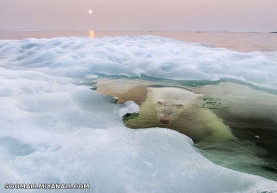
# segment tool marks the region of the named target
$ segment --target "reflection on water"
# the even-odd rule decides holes
[[[95,37],[95,33],[94,30],[90,30],[89,32],[89,36],[90,38],[94,38]]]

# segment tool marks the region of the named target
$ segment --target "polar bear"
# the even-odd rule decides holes
[[[192,103],[201,95],[195,94],[194,93],[184,89],[173,87],[162,87],[158,88],[152,87],[147,88],[149,97],[155,104],[156,102],[157,113],[157,117],[160,122],[166,124],[168,124],[173,121],[177,119],[179,115],[182,111],[184,107]]]
[[[147,87],[147,97],[140,107],[140,111],[138,116],[132,119],[127,120],[125,123],[128,127],[135,128],[163,127],[173,129],[189,136],[195,141],[200,141],[204,140],[215,141],[226,140],[235,138],[229,128],[209,109],[206,109],[196,106],[202,95],[196,94],[186,89],[174,87]]]

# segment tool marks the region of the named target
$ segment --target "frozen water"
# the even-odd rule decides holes
[[[129,101],[125,102],[122,106],[120,106],[118,110],[120,117],[122,117],[128,113],[132,114],[133,113],[138,113],[139,111],[139,107],[135,102],[131,101]]]
[[[222,49],[212,48],[152,36],[138,37],[108,37],[99,39],[77,38],[29,39],[18,41],[0,41],[0,177],[0,192],[13,192],[2,189],[4,183],[26,182],[49,183],[53,182],[62,183],[90,183],[92,192],[104,193],[109,192],[117,193],[126,192],[154,192],[165,193],[188,192],[192,193],[207,192],[215,193],[230,192],[273,192],[277,190],[277,183],[261,177],[240,173],[215,165],[203,157],[193,146],[191,139],[174,131],[166,129],[130,130],[123,125],[121,118],[125,113],[138,112],[138,106],[131,102],[120,105],[114,103],[112,97],[102,95],[89,89],[83,82],[89,77],[95,78],[97,74],[106,74],[136,76],[144,74],[156,77],[164,77],[174,79],[216,79],[224,77],[232,77],[258,85],[276,89],[277,77],[277,52],[268,53],[256,52],[245,54]],[[69,192],[58,190],[54,192]],[[87,192],[82,189],[78,192]]]
[[[2,65],[24,67],[31,67],[48,74],[69,77],[84,77],[84,75],[90,76],[99,73],[114,75],[139,76],[143,74],[155,77],[184,80],[217,80],[221,78],[231,78],[243,81],[257,85],[277,89],[277,52],[258,52],[242,53],[228,50],[221,48],[215,48],[163,38],[152,36],[128,36],[126,37],[108,37],[91,39],[89,38],[74,38],[32,39],[27,39],[19,41],[16,40],[0,41],[0,56]],[[30,77],[33,72],[27,73]]]

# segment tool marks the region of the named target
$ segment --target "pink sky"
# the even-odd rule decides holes
[[[277,31],[277,0],[0,0],[0,29],[35,29],[46,30],[79,29],[110,30],[152,30],[193,31],[220,31],[224,30],[235,31]],[[93,9],[93,15],[88,14],[89,9]]]

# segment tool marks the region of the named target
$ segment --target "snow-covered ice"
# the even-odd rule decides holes
[[[151,192],[168,193],[187,192],[194,193],[209,192],[213,193],[234,192],[272,192],[277,191],[277,183],[260,177],[233,171],[219,166],[212,163],[202,156],[194,147],[191,139],[172,130],[155,128],[144,130],[132,130],[125,127],[121,119],[122,114],[137,112],[139,107],[130,101],[125,104],[115,104],[112,97],[102,95],[89,89],[86,83],[102,74],[111,75],[124,75],[132,77],[138,77],[143,74],[154,77],[185,80],[216,80],[222,78],[232,78],[244,81],[255,85],[273,89],[277,89],[277,52],[264,53],[260,52],[242,53],[231,51],[221,48],[213,48],[196,44],[190,44],[169,39],[151,36],[129,36],[127,37],[107,37],[98,39],[82,38],[66,38],[11,40],[0,41],[0,168],[0,192],[22,192],[22,190],[14,191],[2,189],[5,183],[25,182],[32,183],[90,183],[91,187],[90,191],[82,190],[72,190],[76,192],[114,193],[129,192]],[[69,192],[59,190],[52,192]]]

